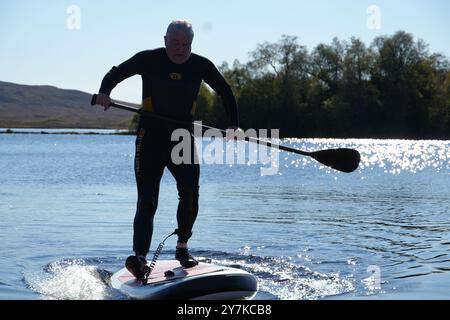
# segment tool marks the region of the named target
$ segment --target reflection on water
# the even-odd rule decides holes
[[[399,174],[406,171],[414,173],[427,169],[431,169],[437,172],[450,169],[450,150],[448,141],[434,140],[430,140],[426,141],[422,140],[390,140],[368,139],[286,139],[280,142],[287,146],[307,151],[314,151],[322,149],[336,148],[340,146],[357,149],[361,155],[360,171],[366,169],[373,170],[378,168],[382,168],[384,173]],[[300,158],[295,160],[291,160],[290,165],[299,166],[305,166],[310,162],[304,158]],[[289,156],[284,158],[286,161],[290,160]],[[289,166],[289,164],[284,164],[284,166]]]

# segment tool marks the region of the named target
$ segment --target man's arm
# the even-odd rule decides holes
[[[230,126],[235,128],[239,127],[238,109],[235,97],[229,85],[219,71],[211,61],[205,59],[205,63],[203,79],[210,87],[220,95],[222,99],[227,113],[229,118],[229,122]]]
[[[114,87],[119,83],[124,80],[130,77],[141,73],[144,57],[144,52],[140,52],[135,55],[118,66],[114,66],[104,77],[101,84],[97,98],[96,104],[99,104],[105,107],[105,111],[109,108],[110,102],[111,102],[109,96]]]

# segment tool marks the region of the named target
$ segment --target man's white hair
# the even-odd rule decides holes
[[[177,20],[172,21],[169,25],[166,32],[166,36],[174,32],[179,30],[183,31],[193,39],[194,35],[192,24],[186,20],[181,19],[177,19]]]

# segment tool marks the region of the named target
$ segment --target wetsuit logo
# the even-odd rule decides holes
[[[141,128],[138,135],[136,143],[135,158],[135,169],[136,177],[139,179],[141,179],[141,160],[143,139],[145,135],[145,129],[143,128]]]
[[[170,73],[169,76],[170,79],[173,80],[180,80],[182,79],[182,75],[178,73]]]

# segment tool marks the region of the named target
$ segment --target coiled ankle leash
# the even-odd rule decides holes
[[[164,239],[158,246],[155,252],[149,267],[147,271],[144,275],[143,282],[143,284],[146,284],[148,279],[152,272],[161,253],[164,246],[166,240],[170,237],[176,234],[178,234],[178,229],[174,229],[176,230],[170,234],[164,238]]]

